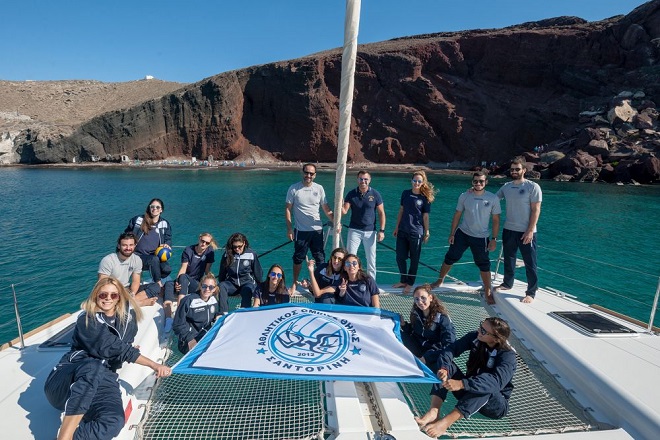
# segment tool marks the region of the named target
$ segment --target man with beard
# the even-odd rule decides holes
[[[536,227],[541,211],[542,192],[539,185],[524,178],[526,170],[526,161],[524,157],[518,156],[511,161],[510,170],[512,181],[504,184],[496,194],[500,199],[506,199],[506,219],[504,224],[502,237],[503,251],[504,278],[497,290],[509,290],[513,285],[517,253],[519,249],[525,264],[527,282],[526,296],[520,301],[531,304],[538,288]]]
[[[140,306],[152,305],[157,301],[160,288],[156,282],[142,287],[141,283],[142,261],[134,252],[136,243],[136,238],[134,234],[130,232],[124,232],[118,238],[117,243],[116,252],[108,255],[103,258],[99,264],[98,275],[98,280],[108,277],[113,277],[120,281],[135,298]],[[151,296],[146,292],[151,292]]]

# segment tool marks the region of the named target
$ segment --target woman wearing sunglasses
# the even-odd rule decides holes
[[[362,267],[361,262],[357,256],[353,254],[347,254],[344,260],[344,270],[341,283],[336,290],[338,304],[380,308],[380,303],[379,290],[373,278],[366,273]]]
[[[290,302],[290,297],[286,285],[284,273],[282,267],[278,264],[273,264],[268,271],[266,280],[258,285],[254,292],[252,307],[256,307]]]
[[[477,330],[469,333],[443,349],[440,353],[437,376],[443,383],[434,385],[431,391],[431,408],[422,418],[416,418],[417,422],[428,435],[434,438],[443,435],[452,424],[463,418],[468,418],[478,412],[488,418],[497,419],[504,417],[509,411],[509,401],[513,388],[512,379],[516,369],[516,355],[509,343],[510,328],[507,322],[497,317],[490,317],[481,322]],[[447,395],[448,391],[452,391],[457,400],[456,407],[444,417],[440,418],[440,409]],[[454,359],[466,351],[470,353],[464,374],[454,362]]]
[[[166,294],[172,289],[177,292],[177,299],[179,303],[190,292],[194,292],[198,290],[200,280],[203,275],[210,273],[211,267],[215,259],[215,250],[218,246],[213,237],[209,232],[199,234],[198,243],[187,246],[182,253],[181,258],[181,266],[175,282],[167,282],[165,285]]]
[[[219,294],[219,303],[221,312],[225,314],[229,312],[228,303],[228,296],[241,294],[241,308],[249,308],[251,305],[253,294],[257,284],[261,282],[263,276],[262,268],[257,255],[249,246],[248,238],[243,233],[234,233],[229,238],[225,246],[225,251],[221,258],[220,269],[218,277],[220,293]]]
[[[413,293],[414,302],[410,314],[410,322],[405,322],[402,326],[401,333],[402,341],[409,350],[424,363],[434,367],[440,350],[455,341],[455,329],[444,304],[436,298],[432,291],[430,284],[425,284],[416,287]]]
[[[199,291],[188,295],[179,303],[176,313],[172,329],[178,338],[178,348],[181,353],[185,354],[197,344],[206,334],[220,314],[218,303],[216,296],[218,293],[218,286],[215,277],[209,273],[200,278]]]
[[[307,263],[310,280],[301,283],[302,286],[308,288],[314,296],[316,303],[335,304],[335,295],[336,291],[342,280],[342,276],[345,256],[349,253],[343,248],[337,248],[332,251],[329,263],[320,267],[315,270],[315,260],[307,258]]]
[[[123,404],[116,371],[127,361],[152,368],[158,377],[170,376],[171,369],[144,356],[132,344],[137,332],[137,321],[143,317],[140,308],[130,294],[118,280],[112,277],[105,277],[98,281],[88,297],[81,305],[82,311],[77,320],[72,337],[71,350],[63,356],[47,378],[44,389],[48,401],[56,408],[65,412],[57,439],[87,438],[109,439],[118,435],[125,423]]]
[[[423,170],[414,171],[411,182],[411,189],[402,191],[400,206],[393,234],[396,239],[396,259],[400,275],[400,282],[392,286],[396,288],[403,288],[403,294],[409,294],[415,282],[421,251],[422,243],[427,243],[430,236],[429,225],[430,204],[435,200],[435,190],[432,184],[428,182],[427,177]],[[407,267],[407,259],[410,259],[410,266]]]

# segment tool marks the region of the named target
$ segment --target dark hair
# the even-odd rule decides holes
[[[165,206],[162,200],[158,198],[153,198],[147,205],[145,210],[145,214],[143,217],[143,221],[140,227],[142,231],[145,235],[149,234],[154,224],[152,220],[151,214],[149,206],[155,202],[158,202],[161,206],[161,213],[165,211]]]
[[[430,284],[426,283],[416,287],[413,292],[413,296],[417,291],[422,290],[426,292],[429,296],[431,298],[431,302],[429,308],[429,314],[426,318],[424,322],[424,328],[430,328],[433,324],[437,315],[440,314],[448,315],[448,311],[445,305],[432,293],[432,289]],[[414,320],[414,314],[417,307],[417,302],[413,301],[413,303],[410,314],[410,322],[412,323]]]
[[[317,169],[316,170],[316,165],[312,163],[304,163],[302,167],[302,172],[305,172],[305,168],[309,166],[312,166],[314,169],[314,173],[316,173]]]
[[[328,261],[328,265],[326,271],[328,273],[333,274],[338,272],[335,272],[332,266],[332,256],[333,256],[337,253],[342,253],[344,254],[344,258],[342,261],[342,266],[345,259],[348,254],[348,252],[345,248],[339,247],[333,250],[330,255],[330,261]],[[337,273],[341,273],[343,269],[343,265],[340,269],[341,270]]]
[[[261,288],[263,294],[269,292],[269,288],[270,274],[274,268],[278,268],[282,272],[282,276],[279,280],[275,291],[276,295],[276,303],[279,303],[281,300],[280,295],[284,295],[286,292],[286,287],[285,274],[284,270],[281,265],[277,264],[273,264],[269,269],[266,275],[266,279],[262,283],[262,290]]]
[[[359,170],[357,175],[358,177],[365,174],[369,174],[371,176],[370,172],[369,171],[365,169],[360,169],[362,170]]]
[[[511,164],[519,164],[524,168],[526,168],[526,159],[523,157],[525,156],[516,156],[511,160]]]
[[[249,243],[246,236],[244,234],[236,232],[231,235],[228,239],[225,246],[225,251],[227,266],[231,266],[234,260],[233,253],[233,249],[232,244],[239,241],[244,243],[244,251],[249,247]]]
[[[116,250],[119,251],[120,249],[120,245],[122,240],[133,239],[136,244],[137,240],[135,235],[131,232],[124,232],[119,235],[116,245]]]
[[[499,351],[511,350],[508,340],[511,331],[507,322],[501,318],[495,317],[490,317],[483,320],[489,322],[491,326],[491,335],[495,338],[496,342],[493,348],[497,349]],[[478,341],[476,349],[477,351],[477,355],[469,358],[466,367],[466,376],[469,377],[476,374],[482,368],[487,366],[489,355],[489,346],[485,343],[481,341]]]
[[[485,171],[480,170],[473,173],[473,177],[485,177],[487,180],[488,176],[488,173]]]
[[[359,280],[363,280],[367,278],[368,274],[363,271],[361,261],[357,255],[348,253],[350,254],[345,254],[344,263],[344,267],[342,273],[342,277],[348,280],[348,275],[345,269],[345,264],[349,257],[352,257],[356,259],[358,263],[358,271],[356,277]]]

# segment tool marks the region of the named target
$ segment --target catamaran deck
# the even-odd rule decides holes
[[[525,287],[517,282],[511,291],[499,293],[495,307],[486,306],[475,286],[451,284],[437,292],[448,307],[459,336],[478,327],[480,320],[488,316],[499,315],[508,320],[514,332],[512,343],[519,355],[509,416],[501,420],[490,420],[479,415],[455,423],[447,434],[451,436],[502,438],[516,435],[523,439],[538,433],[549,439],[655,439],[660,429],[660,403],[655,385],[660,374],[660,337],[646,332],[642,328],[613,319],[637,331],[636,335],[601,337],[588,336],[550,316],[548,312],[589,310],[586,305],[541,290],[532,304],[519,303]],[[126,391],[127,427],[118,438],[171,439],[326,439],[354,439],[375,438],[428,439],[418,428],[412,416],[422,414],[428,409],[430,385],[410,384],[294,381],[177,375],[154,382],[148,369],[128,363],[122,370],[122,388]],[[13,347],[0,351],[0,372],[8,389],[0,403],[8,439],[52,439],[59,428],[59,413],[48,404],[43,395],[43,384],[48,373],[68,347],[38,349],[39,344],[76,320],[69,317],[27,339],[24,351]],[[135,342],[145,349],[148,341],[159,339],[158,329],[162,329],[162,308],[149,307],[147,324]],[[385,291],[381,297],[382,307],[408,316],[413,298]],[[156,343],[147,355],[156,360],[164,355]],[[175,348],[167,360],[172,365],[181,357]],[[448,412],[455,402],[451,394],[442,411]],[[293,298],[297,302],[310,302],[306,295]],[[231,304],[234,308],[239,299],[231,298]]]

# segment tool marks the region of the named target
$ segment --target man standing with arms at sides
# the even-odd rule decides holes
[[[503,246],[503,255],[504,277],[502,283],[495,290],[509,290],[513,285],[517,251],[520,250],[525,265],[527,281],[526,295],[521,301],[525,303],[532,303],[538,288],[536,226],[541,212],[542,192],[539,185],[524,178],[526,170],[526,160],[521,156],[517,156],[511,161],[510,170],[512,181],[504,184],[497,193],[498,198],[506,200],[506,219],[504,224],[502,240]]]
[[[431,284],[432,288],[440,287],[453,264],[459,260],[467,248],[471,249],[474,261],[479,268],[487,303],[494,304],[491,286],[490,260],[488,253],[495,250],[500,221],[501,208],[499,198],[494,194],[485,190],[487,183],[486,173],[482,171],[473,173],[472,184],[472,189],[460,195],[452,221],[450,234],[448,241],[450,245],[443,262],[438,280]],[[492,216],[492,236],[489,232],[489,223]]]
[[[370,186],[371,177],[369,172],[361,169],[358,173],[358,187],[348,192],[344,201],[341,214],[346,215],[351,209],[351,217],[347,237],[347,249],[349,254],[357,254],[360,243],[364,244],[368,273],[376,281],[376,240],[381,242],[384,238],[386,220],[383,202],[381,194]],[[378,216],[380,228],[376,233],[376,212]]]
[[[141,306],[153,305],[156,301],[160,292],[160,286],[155,286],[149,285],[144,287],[151,292],[149,296],[145,290],[140,291],[141,285],[142,260],[134,253],[136,243],[136,239],[134,234],[130,232],[125,232],[119,235],[117,242],[116,252],[105,256],[100,262],[98,270],[98,280],[112,276],[117,279],[134,297],[138,304]]]
[[[291,295],[295,294],[302,263],[306,257],[309,249],[318,267],[325,263],[325,255],[323,245],[322,223],[320,217],[320,208],[322,208],[329,220],[333,222],[333,213],[327,202],[324,188],[313,181],[316,175],[316,168],[315,164],[305,163],[302,168],[302,181],[295,183],[288,188],[286,199],[285,215],[288,239],[294,242],[293,269],[293,281],[289,291]],[[295,223],[295,229],[293,228],[292,219]]]

